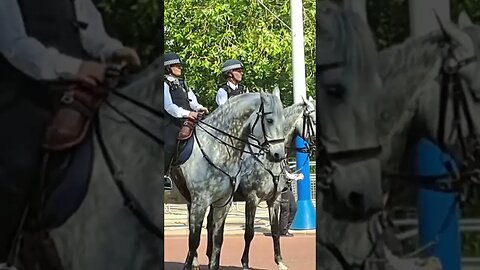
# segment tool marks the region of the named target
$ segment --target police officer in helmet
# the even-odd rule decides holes
[[[137,66],[141,64],[137,54],[133,49],[126,47],[119,41],[110,37],[105,31],[101,15],[91,0],[0,0],[0,122],[2,126],[0,134],[0,270],[14,270],[12,263],[15,259],[15,244],[19,243],[16,232],[23,230],[22,214],[26,213],[27,205],[31,205],[32,193],[39,184],[39,179],[43,152],[42,143],[47,125],[54,112],[55,104],[58,100],[43,82],[48,81],[57,81],[63,78],[75,78],[95,86],[103,81],[107,66],[105,62],[116,62]]]
[[[164,141],[165,161],[164,167],[165,169],[165,174],[164,178],[165,182],[165,188],[170,189],[172,185],[172,181],[169,175],[170,171],[170,167],[177,144],[177,137],[183,123],[187,117],[192,118],[197,118],[199,113],[208,113],[208,109],[200,104],[198,103],[196,95],[191,91],[182,77],[183,63],[178,54],[171,52],[164,54],[164,65],[165,69],[164,88],[164,108],[166,112],[165,131]]]
[[[248,90],[241,82],[243,78],[244,70],[244,65],[238,60],[231,60],[226,61],[223,65],[221,70],[223,78],[226,79],[224,83],[219,86],[215,100],[219,106],[225,103],[230,97],[244,93],[248,93]]]

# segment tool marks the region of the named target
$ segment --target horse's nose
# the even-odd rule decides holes
[[[348,203],[351,208],[358,209],[364,209],[364,199],[363,194],[356,192],[351,192],[348,197]]]

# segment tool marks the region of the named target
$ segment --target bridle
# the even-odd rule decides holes
[[[254,122],[250,129],[247,140],[234,136],[223,131],[214,126],[209,124],[202,120],[198,121],[198,127],[210,136],[220,143],[234,150],[251,155],[259,162],[263,165],[263,164],[258,157],[264,155],[270,151],[271,145],[284,142],[285,138],[270,139],[266,131],[267,131],[265,126],[266,116],[274,112],[265,112],[265,107],[262,97],[258,111],[256,113],[256,117]],[[237,184],[237,178],[242,169],[241,165],[235,175],[231,175],[226,171],[217,165],[216,165],[203,148],[195,129],[194,132],[194,136],[198,146],[205,160],[213,167],[229,178],[232,190],[229,198],[223,206],[229,204],[233,199]],[[210,131],[208,131],[205,127],[212,129],[228,137],[230,141],[235,140],[240,142],[243,144],[248,146],[249,150],[247,151],[241,148],[237,147],[223,139],[221,139]],[[263,139],[263,143],[253,134],[257,124],[261,124]],[[276,178],[272,172],[273,180],[276,187],[278,184],[278,175]],[[256,154],[253,149],[254,148],[259,150]],[[252,143],[248,140],[252,140],[256,143]]]
[[[437,128],[437,141],[440,149],[445,152],[449,152],[445,143],[446,117],[449,98],[451,98],[453,109],[453,127],[456,131],[460,145],[461,155],[461,160],[457,160],[458,169],[454,169],[454,166],[449,162],[445,161],[444,166],[447,171],[447,174],[436,175],[421,177],[412,177],[416,179],[429,178],[421,182],[420,186],[429,189],[441,192],[456,193],[463,198],[457,200],[463,203],[469,199],[472,184],[480,184],[480,169],[478,164],[480,164],[480,138],[473,121],[473,117],[470,111],[466,93],[470,89],[465,89],[460,76],[459,71],[463,68],[478,61],[478,57],[474,55],[461,60],[456,59],[450,39],[439,20],[441,30],[443,34],[443,40],[439,47],[442,49],[448,45],[446,52],[442,57],[442,64],[439,71],[440,80],[440,89],[439,122]],[[462,117],[465,119],[469,133],[465,135],[462,128]],[[455,65],[450,67],[446,64],[449,59],[455,60]],[[448,177],[448,181],[444,180]]]
[[[299,152],[308,153],[311,157],[316,151],[316,135],[315,131],[316,126],[316,122],[311,115],[316,112],[315,111],[314,109],[310,109],[307,103],[305,101],[304,104],[305,106],[302,118],[302,138],[306,140],[307,143],[306,143],[304,147],[295,149]]]
[[[273,112],[265,112],[265,108],[263,100],[261,98],[261,102],[260,107],[253,125],[252,126],[249,134],[248,137],[253,140],[257,142],[261,149],[268,152],[269,150],[271,145],[281,143],[285,142],[285,138],[271,139],[269,137],[266,131],[265,122],[265,117],[270,114],[273,114]],[[264,142],[262,143],[255,137],[253,133],[256,126],[260,121]]]
[[[441,76],[440,87],[440,91],[439,122],[437,128],[437,140],[439,148],[444,152],[449,152],[446,146],[445,138],[446,122],[446,115],[448,107],[448,101],[451,94],[453,110],[453,128],[456,130],[461,149],[461,160],[457,160],[458,169],[454,169],[454,166],[446,160],[443,165],[447,172],[446,174],[423,176],[416,176],[405,174],[398,174],[384,173],[386,176],[409,179],[415,179],[415,185],[438,192],[453,193],[456,195],[450,206],[440,227],[433,240],[411,253],[408,257],[425,252],[439,242],[440,237],[448,227],[450,218],[454,215],[457,204],[462,204],[468,201],[471,194],[471,186],[474,184],[480,184],[480,143],[479,137],[476,131],[467,100],[466,93],[469,89],[464,89],[459,72],[464,67],[474,63],[478,60],[476,55],[460,60],[458,60],[454,54],[450,39],[437,16],[443,36],[443,40],[440,45],[440,49],[448,45],[447,54],[442,56],[442,63],[439,72],[439,76]],[[466,121],[468,130],[467,136],[465,136],[462,127],[462,113]],[[456,64],[450,68],[446,63],[449,57],[455,60]]]
[[[300,148],[295,148],[296,151],[304,153],[311,155],[315,153],[315,132],[314,130],[315,122],[311,114],[314,113],[314,109],[310,110],[308,104],[304,101],[304,109],[302,115],[303,127],[302,134],[302,138],[306,139],[308,135],[308,140],[304,147]],[[278,185],[280,181],[280,177],[283,173],[283,169],[287,166],[286,162],[282,162],[282,172],[277,175],[269,168],[265,165],[263,161],[259,159],[257,155],[253,155],[254,158],[262,167],[265,170],[271,175],[274,188],[274,192],[267,200],[271,198],[276,198],[278,194]],[[307,165],[308,158],[304,160],[306,161],[302,165],[298,171],[300,171],[303,167]],[[253,152],[253,149],[250,148],[250,151]]]
[[[382,150],[381,146],[369,147],[342,151],[332,152],[329,151],[323,141],[321,139],[317,141],[317,189],[321,191],[324,195],[324,197],[334,201],[336,196],[335,187],[332,176],[335,169],[333,162],[350,163],[376,158],[381,154]],[[364,270],[367,262],[370,257],[375,254],[378,244],[378,240],[382,237],[374,237],[370,230],[368,230],[369,238],[373,245],[362,262],[361,264],[355,263],[349,263],[345,257],[335,244],[322,241],[319,238],[317,241],[332,254],[341,265],[344,270]],[[345,63],[341,61],[317,65],[317,73],[326,72],[326,71],[343,67]],[[322,130],[321,123],[317,123],[317,134],[321,134]],[[382,214],[376,213],[379,218]],[[376,222],[378,219],[371,219]]]
[[[317,174],[318,179],[317,182],[317,187],[324,193],[333,198],[335,196],[333,179],[331,178],[335,168],[333,164],[334,162],[349,163],[356,162],[359,160],[366,160],[378,157],[382,153],[382,148],[379,144],[378,146],[361,148],[334,152],[329,152],[326,146],[320,138],[317,143],[317,168],[320,168]],[[334,69],[335,69],[345,66],[343,61],[329,63],[317,65],[317,72],[319,73]],[[321,134],[322,130],[321,123],[317,123],[317,134]]]

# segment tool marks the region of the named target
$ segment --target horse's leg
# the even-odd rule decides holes
[[[273,241],[274,249],[274,257],[277,264],[279,270],[288,270],[287,266],[283,262],[283,260],[281,255],[280,242],[279,214],[280,206],[279,196],[276,200],[267,202],[268,206],[270,223],[271,227],[271,232]]]
[[[258,201],[259,200],[251,199],[249,196],[246,201],[246,211],[245,220],[246,224],[244,237],[245,245],[243,254],[241,259],[243,270],[248,270],[249,268],[249,252],[251,241],[253,240],[254,236],[254,222]]]
[[[197,252],[200,242],[201,231],[204,217],[207,209],[208,205],[193,201],[189,208],[189,251],[185,263],[184,270],[200,270],[197,257],[198,256]],[[195,261],[195,265],[193,264]]]
[[[214,225],[212,239],[212,251],[211,258],[209,264],[209,270],[218,270],[220,266],[220,259],[221,247],[223,243],[223,237],[225,221],[228,213],[231,206],[231,202],[229,204],[223,207],[219,208],[212,207],[213,215],[213,221]]]
[[[210,261],[211,259],[213,244],[213,227],[214,229],[213,222],[213,208],[214,207],[210,206],[210,210],[208,215],[207,218],[207,229],[208,233],[207,246],[206,254],[209,259]]]
[[[200,264],[198,260],[198,254],[195,256],[194,256],[192,264],[192,268],[194,269],[198,269],[200,268]],[[189,219],[190,215],[190,204],[187,204],[188,212],[188,223],[190,227],[190,217]]]

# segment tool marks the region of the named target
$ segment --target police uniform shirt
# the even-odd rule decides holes
[[[47,48],[35,38],[27,36],[20,8],[16,0],[0,0],[0,53],[15,67],[34,79],[41,80],[54,80],[59,78],[63,74],[77,74],[82,62],[81,60],[62,54],[56,48]],[[122,43],[117,40],[110,37],[106,32],[103,23],[101,15],[94,5],[90,0],[74,0],[76,14],[78,21],[85,22],[88,26],[84,29],[80,29],[80,35],[83,47],[92,56],[104,61],[111,56],[112,52],[123,47]]]
[[[227,102],[228,98],[228,94],[226,90],[222,88],[219,88],[217,92],[217,94],[215,100],[218,106],[219,106]],[[239,86],[232,83],[233,82],[227,81],[228,86],[229,86],[234,90],[236,90]],[[248,89],[244,92],[248,93]]]
[[[176,118],[184,118],[188,117],[188,116],[191,111],[182,108],[173,103],[170,92],[170,86],[164,81],[164,107],[165,111],[169,113],[172,116]],[[192,91],[188,91],[189,104],[192,110],[192,111],[196,111],[203,107],[201,104],[199,104],[195,95]],[[178,84],[178,79],[172,76],[167,75],[166,78],[169,81],[173,83],[177,82]]]

